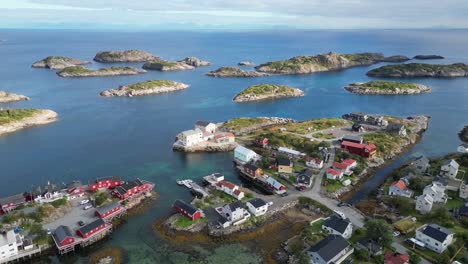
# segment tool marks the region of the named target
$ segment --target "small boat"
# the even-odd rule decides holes
[[[190,189],[192,188],[192,185],[190,185],[194,182],[192,180],[188,179],[186,180],[178,180],[177,183],[178,185],[182,185],[185,186]]]

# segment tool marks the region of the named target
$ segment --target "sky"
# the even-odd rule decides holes
[[[370,29],[393,28],[468,28],[468,0],[190,0],[25,0],[0,0],[0,28],[45,28],[110,29],[182,29],[186,30],[195,29],[289,29]]]

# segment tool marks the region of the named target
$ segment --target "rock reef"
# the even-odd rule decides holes
[[[147,71],[141,69],[137,69],[132,67],[113,67],[97,69],[91,69],[81,66],[74,66],[72,67],[67,67],[56,73],[61,77],[94,77],[109,76],[130,75],[134,75],[144,73]]]
[[[94,58],[94,61],[106,63],[125,62],[145,62],[155,60],[159,58],[145,51],[139,50],[125,50],[123,51],[102,51],[97,53]]]
[[[0,103],[4,103],[13,102],[17,101],[30,100],[30,98],[26,96],[22,95],[15,94],[11,93],[8,93],[4,91],[0,91]]]
[[[444,59],[444,57],[439,55],[417,55],[413,57],[415,59],[422,60],[439,59]]]
[[[271,74],[254,71],[246,71],[233,67],[232,67],[225,66],[221,67],[216,70],[206,73],[207,76],[218,77],[255,77],[268,76]]]
[[[389,65],[383,66],[369,71],[366,75],[373,77],[381,77],[398,78],[427,77],[445,78],[460,77],[468,77],[468,64],[459,63],[446,65],[438,64],[408,63],[410,64]]]
[[[148,70],[167,71],[176,71],[191,70],[195,68],[194,66],[186,64],[185,62],[168,61],[158,59],[160,60],[155,60],[147,62],[143,65],[143,68]]]
[[[380,53],[366,53],[344,54],[340,54],[333,52],[322,54],[312,56],[299,56],[284,60],[268,62],[255,67],[256,71],[275,74],[308,74],[317,72],[321,72],[345,69],[350,67],[371,65],[379,62],[385,57]]]
[[[249,61],[241,61],[237,64],[240,66],[254,66],[255,64],[253,62]]]
[[[57,117],[57,113],[53,111],[49,110],[37,109],[5,109],[0,111],[0,135],[9,133],[14,132],[21,129],[33,126],[47,124],[55,121]]]
[[[36,68],[46,68],[56,70],[60,70],[69,67],[88,64],[89,62],[85,61],[81,61],[81,60],[68,57],[58,56],[49,56],[32,64],[33,65],[30,67]]]
[[[200,152],[228,152],[232,151],[236,148],[238,144],[234,142],[233,143],[229,143],[221,144],[213,142],[206,141],[206,142],[201,143],[191,146],[187,146],[180,144],[176,141],[173,145],[173,150],[176,151],[191,153]]]
[[[181,60],[178,62],[184,63],[191,66],[195,67],[199,67],[208,66],[211,64],[209,61],[204,61],[196,57],[187,57],[182,60]]]
[[[411,83],[397,82],[387,81],[370,81],[372,82],[360,83],[353,83],[348,85],[343,88],[352,93],[360,94],[373,95],[405,95],[426,93],[431,91],[430,87],[421,84]]]
[[[108,97],[128,97],[148,95],[155,94],[165,93],[185,89],[189,87],[189,85],[182,83],[172,81],[164,80],[150,80],[146,81],[128,85],[129,86],[122,86],[118,89],[109,89],[104,91],[100,93],[101,96]]]
[[[233,98],[233,101],[238,102],[247,102],[265,100],[271,100],[281,98],[293,97],[297,97],[304,96],[304,92],[302,90],[295,88],[283,85],[269,84],[260,84],[258,85],[254,85],[247,88],[238,94]]]

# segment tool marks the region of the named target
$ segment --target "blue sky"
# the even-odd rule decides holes
[[[468,0],[307,0],[192,0],[67,0],[0,0],[0,28],[46,28],[131,29],[260,29],[273,28],[327,29],[408,28],[468,28]]]

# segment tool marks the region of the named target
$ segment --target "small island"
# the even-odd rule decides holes
[[[255,77],[268,76],[271,74],[254,71],[245,71],[234,67],[224,66],[222,67],[221,67],[216,70],[206,73],[207,76],[218,77]]]
[[[409,60],[411,59],[406,56],[402,55],[395,55],[393,56],[385,57],[379,61],[383,62],[404,62]]]
[[[211,64],[209,61],[205,61],[200,59],[196,57],[187,57],[182,60],[181,60],[178,62],[184,63],[191,66],[195,67],[199,67],[208,66]]]
[[[160,60],[155,60],[147,62],[143,65],[143,68],[148,70],[167,71],[176,71],[191,70],[195,68],[194,66],[186,64],[185,62],[180,62],[163,60],[159,59]]]
[[[410,83],[389,81],[370,81],[372,82],[360,83],[353,83],[348,85],[343,88],[352,93],[360,94],[373,95],[401,95],[418,94],[430,92],[431,88],[424,85],[414,83]]]
[[[444,59],[444,57],[439,55],[417,55],[413,57],[415,59],[422,60],[439,59]]]
[[[260,84],[258,85],[254,85],[249,87],[242,91],[233,98],[233,101],[238,102],[246,102],[275,99],[279,98],[296,97],[304,96],[304,92],[302,90],[295,88],[283,85],[269,84]]]
[[[125,50],[123,51],[102,51],[97,53],[94,58],[94,61],[106,63],[127,62],[145,62],[155,60],[159,58],[145,51],[139,50]]]
[[[458,63],[446,65],[438,64],[410,63],[408,64],[388,65],[384,66],[371,70],[367,74],[368,76],[375,77],[404,78],[423,77],[447,78],[458,77],[468,77],[468,64]]]
[[[0,103],[6,103],[20,101],[27,100],[31,99],[29,97],[22,95],[15,94],[11,93],[8,93],[4,91],[0,91]]]
[[[31,67],[36,68],[46,68],[56,70],[60,70],[69,67],[88,64],[89,62],[85,61],[81,61],[81,60],[68,57],[60,56],[50,56],[38,61],[34,62]]]
[[[81,66],[74,66],[72,67],[67,67],[56,73],[61,77],[90,77],[109,76],[130,75],[134,75],[144,73],[147,71],[141,69],[137,69],[132,67],[114,67],[95,69],[91,69]]]
[[[255,64],[253,62],[249,61],[241,61],[237,64],[240,66],[255,66]]]
[[[256,71],[274,74],[308,74],[317,72],[321,72],[345,69],[350,67],[371,65],[379,62],[385,57],[380,53],[366,53],[344,54],[340,54],[333,52],[311,56],[299,56],[284,60],[268,62],[255,67]]]
[[[13,132],[28,127],[50,123],[55,121],[57,117],[57,113],[53,111],[49,110],[37,109],[4,109],[0,111],[0,135]]]
[[[164,80],[150,80],[148,81],[140,82],[126,86],[120,86],[119,89],[109,89],[104,91],[100,93],[101,96],[108,97],[121,97],[125,96],[127,97],[140,96],[154,94],[164,93],[169,92],[186,89],[189,85],[182,83],[172,81]]]

